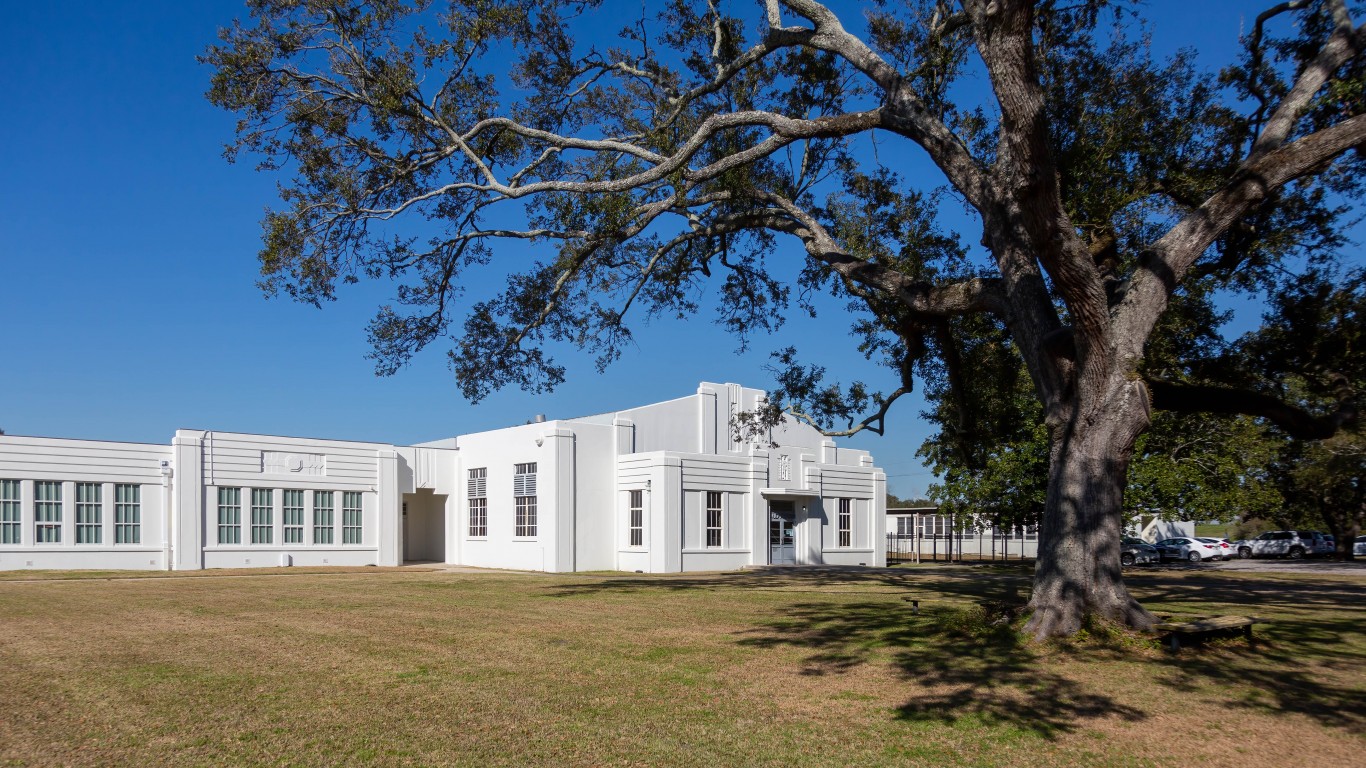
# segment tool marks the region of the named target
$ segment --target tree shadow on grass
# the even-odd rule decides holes
[[[1090,719],[1115,716],[1134,722],[1146,717],[1140,709],[1035,664],[1035,654],[1011,625],[1009,613],[1023,605],[1028,574],[1017,569],[979,569],[933,573],[885,569],[812,568],[757,570],[728,574],[668,577],[621,577],[557,587],[556,595],[729,589],[779,591],[796,595],[865,594],[869,600],[828,602],[806,601],[784,607],[782,617],[743,632],[738,644],[762,649],[788,647],[807,650],[798,673],[811,676],[839,674],[877,659],[886,659],[923,690],[896,709],[900,718],[913,721],[1008,726],[1050,738],[1075,729]]]
[[[1114,689],[1098,689],[1060,673],[1065,665],[1039,662],[1039,647],[1028,644],[1009,622],[1008,609],[1023,604],[1029,573],[1015,569],[920,570],[812,568],[757,570],[727,574],[663,577],[610,577],[595,582],[557,586],[555,595],[737,589],[812,594],[864,593],[868,599],[854,601],[805,601],[785,607],[783,617],[746,631],[737,642],[748,647],[806,649],[801,675],[835,675],[874,660],[887,659],[922,691],[897,708],[902,719],[948,723],[971,722],[1012,726],[1051,739],[1090,720],[1111,717],[1137,722],[1147,717],[1121,678]],[[1347,640],[1358,636],[1366,613],[1358,584],[1330,579],[1250,579],[1203,572],[1174,580],[1134,574],[1126,579],[1144,603],[1176,617],[1225,613],[1273,614],[1274,624],[1258,626],[1256,645],[1215,639],[1173,655],[1158,651],[1155,639],[1097,629],[1080,645],[1056,644],[1049,651],[1075,655],[1078,663],[1115,661],[1133,665],[1132,672],[1180,693],[1228,691],[1223,707],[1269,714],[1302,713],[1330,726],[1358,732],[1366,725],[1366,694],[1351,684],[1366,663],[1366,655]],[[1311,669],[1305,660],[1343,661],[1348,680]]]
[[[837,674],[886,654],[901,673],[923,690],[897,708],[898,716],[905,720],[951,724],[962,722],[1016,728],[1050,739],[1073,730],[1092,719],[1112,716],[1135,722],[1147,717],[1143,711],[1105,692],[1089,690],[1084,685],[1037,665],[1035,656],[1011,624],[1008,615],[979,607],[935,607],[915,613],[905,603],[870,602],[849,604],[805,603],[789,607],[786,617],[750,631],[739,643],[758,648],[794,647],[810,649],[800,672],[807,675]]]

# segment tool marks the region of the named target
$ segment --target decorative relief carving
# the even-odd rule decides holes
[[[736,402],[732,401],[729,405],[729,411],[727,425],[727,429],[730,440],[729,439],[730,451],[739,451],[741,446],[740,442],[738,438],[736,418],[738,414],[738,406]]]
[[[312,454],[270,451],[262,451],[262,472],[266,474],[279,474],[286,475],[291,474],[320,476],[326,474],[325,456],[320,454]]]
[[[792,464],[790,455],[781,453],[778,457],[778,474],[779,480],[786,481],[790,481],[792,473]]]

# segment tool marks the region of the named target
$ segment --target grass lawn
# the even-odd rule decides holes
[[[1028,574],[1017,567],[917,568],[870,572],[786,571],[690,576],[563,576],[396,571],[233,575],[187,578],[0,580],[0,765],[352,765],[589,766],[1174,765],[1363,765],[1366,738],[1366,575],[1157,572],[1132,576],[1130,584],[1152,610],[1178,616],[1249,611],[1276,621],[1258,628],[1255,648],[1238,639],[1216,640],[1172,657],[1147,639],[1099,631],[1068,645],[1026,646],[1009,625],[985,621],[975,601],[1027,590]]]

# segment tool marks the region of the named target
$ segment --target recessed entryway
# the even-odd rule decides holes
[[[447,496],[424,489],[411,494],[404,494],[402,503],[403,559],[409,562],[446,562],[445,511]]]

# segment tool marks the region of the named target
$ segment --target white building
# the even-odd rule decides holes
[[[885,565],[885,477],[866,452],[839,448],[807,425],[788,420],[758,444],[733,441],[729,425],[732,414],[754,408],[765,394],[733,384],[703,384],[689,397],[606,414],[533,423],[411,446],[178,429],[169,446],[0,435],[0,569],[192,569],[292,565],[390,565],[418,561],[558,572],[597,570],[668,572],[729,569],[762,564]]]

